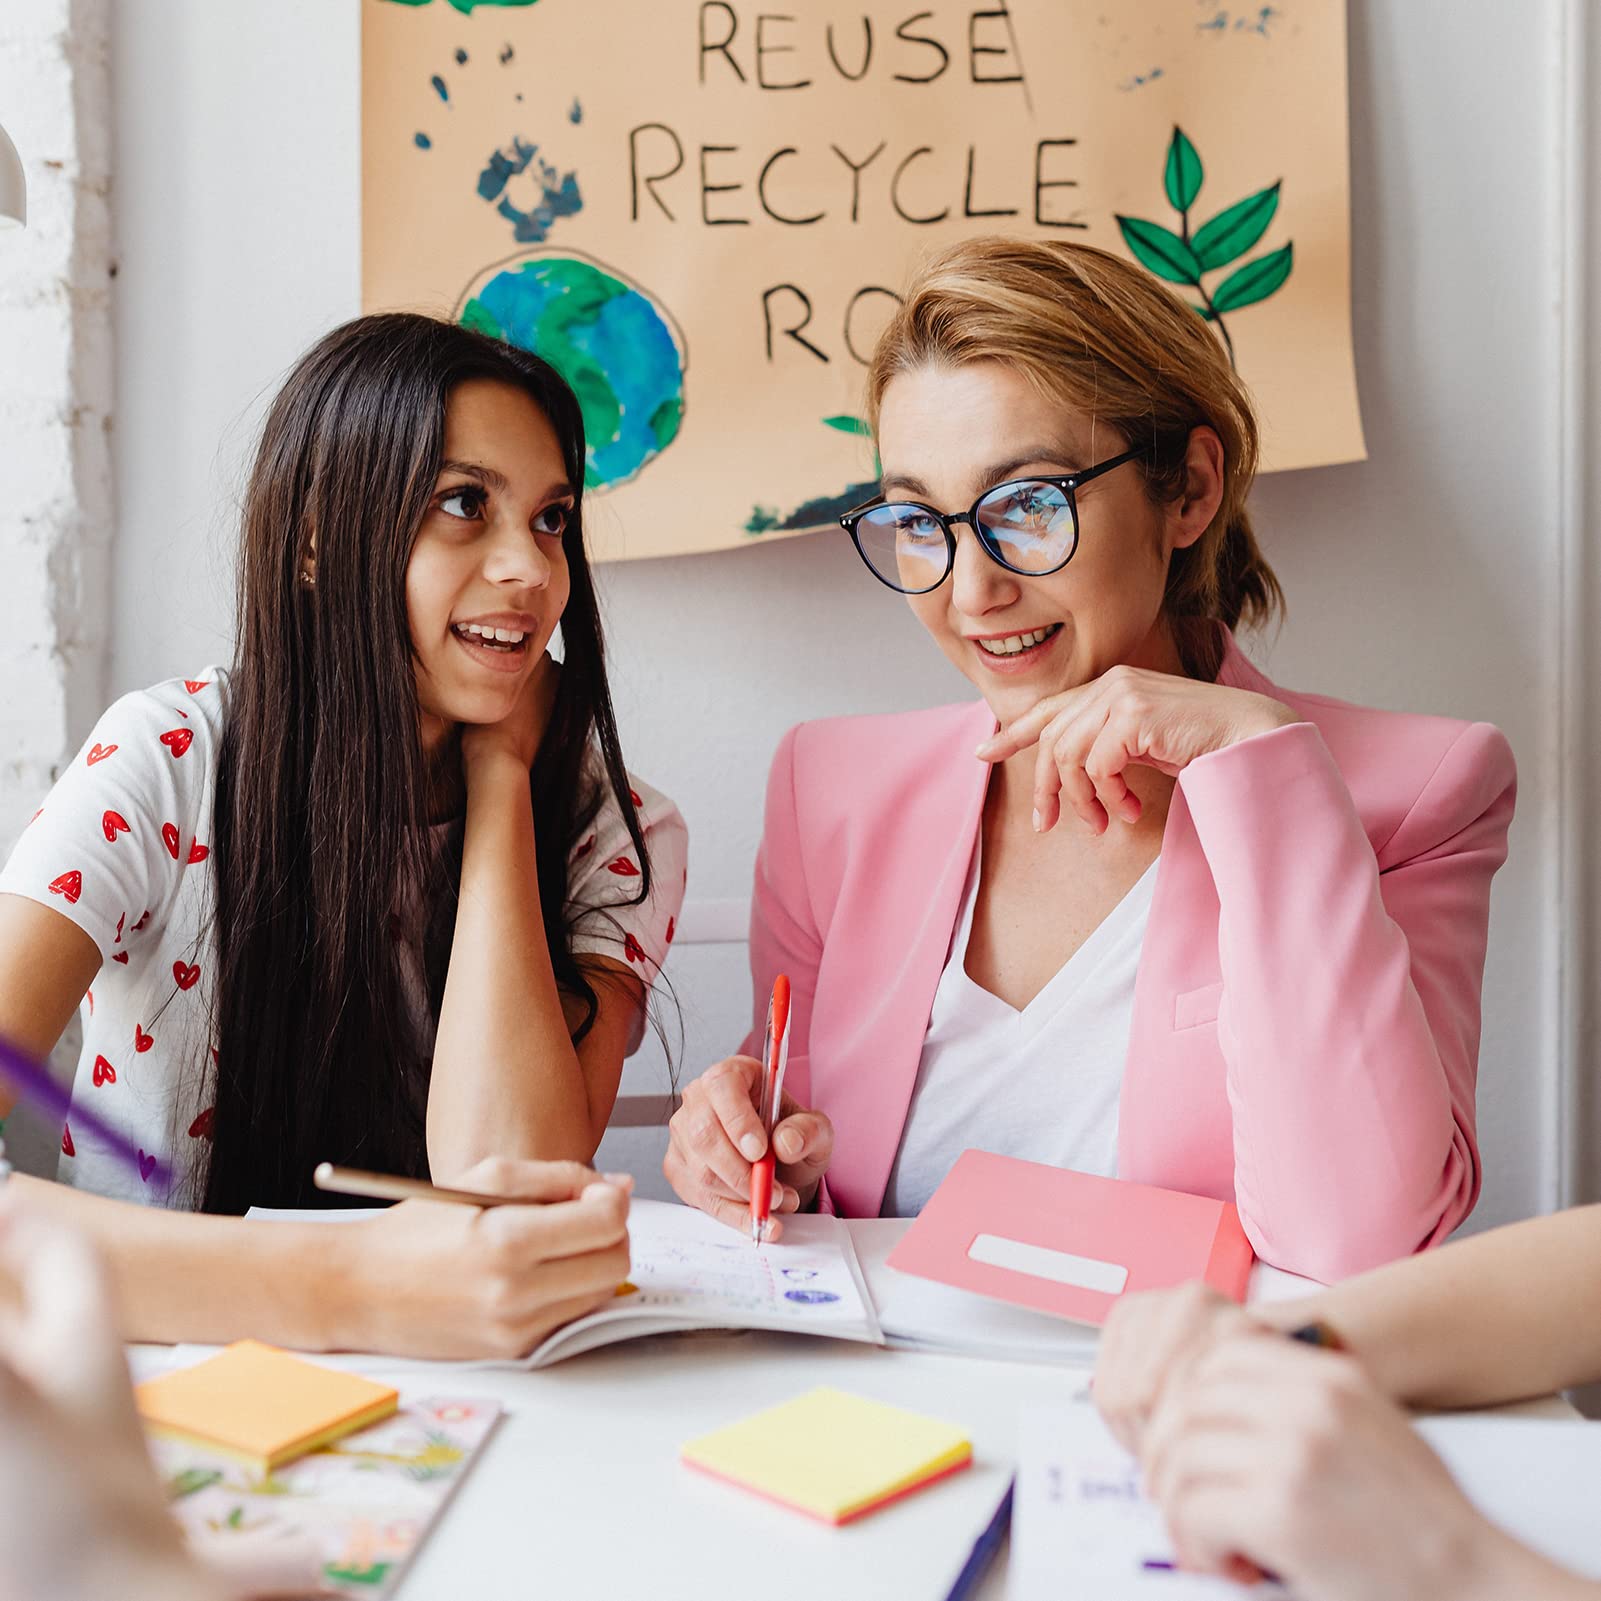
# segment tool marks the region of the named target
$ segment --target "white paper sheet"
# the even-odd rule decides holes
[[[1159,1511],[1142,1495],[1137,1467],[1086,1400],[1066,1408],[1032,1409],[1023,1416],[1008,1584],[1008,1601],[1056,1601],[1066,1593],[1093,1595],[1100,1601],[1239,1601],[1242,1591],[1231,1583],[1165,1570],[1172,1554]],[[1462,1415],[1425,1418],[1416,1424],[1481,1512],[1515,1537],[1568,1568],[1601,1579],[1601,1423]],[[1260,1585],[1249,1592],[1254,1601],[1290,1595],[1278,1585]]]

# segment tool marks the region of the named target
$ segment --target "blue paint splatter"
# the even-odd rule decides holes
[[[430,81],[431,85],[438,95],[442,102],[449,103],[448,89],[442,77],[438,75],[433,75]]]
[[[495,150],[478,178],[477,192],[484,201],[498,201],[497,212],[513,224],[514,238],[521,243],[543,243],[556,219],[577,214],[583,203],[575,173],[560,175],[555,167],[538,156],[537,146],[515,137],[509,150]],[[505,191],[510,180],[530,171],[538,192],[531,206],[519,206]]]
[[[414,136],[414,140],[416,147],[423,150],[427,150],[431,148],[432,141],[426,133],[419,131]]]
[[[575,98],[569,111],[569,118],[570,122],[576,125],[582,123],[583,113],[581,104],[577,98]]]
[[[1279,19],[1283,13],[1272,5],[1263,5],[1234,16],[1231,23],[1230,13],[1225,9],[1219,9],[1206,21],[1197,24],[1197,32],[1212,32],[1220,35],[1231,31],[1253,33],[1265,38],[1270,37],[1269,24]]]
[[[455,52],[455,60],[458,65],[465,65],[468,61],[468,52],[464,49],[458,48]]]
[[[1136,74],[1118,85],[1119,89],[1123,92],[1131,92],[1161,78],[1164,70],[1159,66],[1142,75]]]
[[[507,42],[499,54],[498,58],[499,62],[502,66],[508,65],[514,58],[514,50],[511,43]]]

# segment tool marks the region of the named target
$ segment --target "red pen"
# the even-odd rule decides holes
[[[759,1243],[771,1214],[775,1169],[775,1158],[772,1141],[780,1110],[783,1079],[787,1062],[790,1001],[790,980],[781,973],[776,977],[768,1011],[764,1041],[759,1112],[767,1142],[765,1152],[752,1166],[750,1181],[751,1236],[754,1243]]]

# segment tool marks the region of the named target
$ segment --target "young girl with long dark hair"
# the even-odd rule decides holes
[[[588,1172],[674,927],[685,878],[686,832],[673,804],[624,771],[604,670],[602,632],[582,537],[583,426],[575,395],[538,357],[425,316],[363,317],[327,335],[296,366],[270,410],[243,508],[236,661],[123,697],[104,715],[0,871],[0,1033],[42,1054],[82,1003],[84,1042],[73,1090],[143,1147],[141,1171],[127,1170],[67,1119],[58,1186],[18,1183],[92,1233],[111,1254],[135,1337],[219,1339],[246,1331],[304,1345],[344,1344],[439,1354],[518,1350],[612,1291],[626,1269],[626,1191]],[[477,1211],[412,1203],[338,1230],[252,1224],[226,1214],[316,1203],[309,1176],[320,1159],[498,1189],[550,1204]],[[166,1195],[152,1188],[161,1161],[176,1175]],[[545,653],[559,625],[562,664]]]

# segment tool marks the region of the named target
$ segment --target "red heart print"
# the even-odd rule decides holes
[[[630,788],[629,793],[630,799],[635,808],[642,807],[644,803],[642,798],[635,789]]]
[[[633,934],[628,932],[625,936],[624,948],[627,959],[632,962],[639,962],[643,963],[646,959],[646,954]]]
[[[666,944],[671,945],[674,938],[676,926],[676,918],[670,917],[666,932]]]
[[[173,859],[177,860],[179,853],[180,835],[174,823],[168,822],[162,825],[161,834],[167,849]]]
[[[70,1124],[64,1125],[61,1146],[62,1154],[71,1157],[75,1156],[75,1146],[70,1131]]]
[[[132,932],[141,932],[147,927],[151,916],[151,912],[148,908],[132,926]]]
[[[159,743],[169,748],[174,759],[181,758],[191,746],[194,731],[186,728],[168,730],[160,736]]]
[[[154,1039],[152,1035],[144,1033],[140,1024],[136,1022],[135,1031],[135,1047],[136,1053],[143,1053],[149,1050],[154,1044]]]
[[[114,743],[103,745],[98,742],[91,747],[86,756],[86,765],[93,765],[113,754],[119,747]]]
[[[185,680],[185,688],[191,695],[196,694],[201,690],[208,686],[209,681],[199,681]]]
[[[44,808],[40,807],[35,813],[26,826],[30,826],[33,822],[37,821],[39,817],[43,815]]]
[[[141,1147],[138,1152],[139,1169],[142,1181],[148,1183],[156,1167],[156,1156],[147,1154]]]
[[[93,1016],[94,1006],[94,1001],[92,989],[86,990],[86,999],[90,1015]]]
[[[125,951],[115,953],[112,959],[114,962],[125,965],[129,964],[129,953]]]
[[[217,1048],[213,1046],[209,1048],[215,1066],[220,1066],[220,1060]]]
[[[119,917],[114,943],[121,943],[126,913],[121,913]]]
[[[80,898],[82,889],[82,881],[81,872],[73,870],[61,874],[49,883],[49,893],[61,895],[69,904],[76,904]]]
[[[209,855],[209,847],[201,844],[197,841],[193,841],[187,858],[188,864],[196,864],[204,861]]]
[[[591,837],[578,847],[575,853],[575,858],[581,859],[589,854],[594,848],[596,841],[595,835]]]
[[[193,987],[200,977],[200,967],[196,965],[187,965],[180,959],[173,963],[173,975],[180,989],[186,991]]]
[[[124,817],[114,810],[107,809],[103,814],[102,824],[105,837],[108,842],[114,843],[118,832],[131,832],[130,826]]]
[[[174,708],[175,714],[186,719],[188,718],[189,714],[185,711],[179,708]]]
[[[113,1065],[102,1055],[96,1055],[93,1071],[93,1083],[97,1088],[108,1082],[113,1083],[117,1082],[117,1073]]]
[[[631,877],[640,876],[638,867],[625,857],[619,857],[608,864],[608,871],[618,876],[625,877]]]
[[[213,1134],[215,1107],[204,1109],[188,1127],[188,1133],[191,1138],[211,1138]]]

